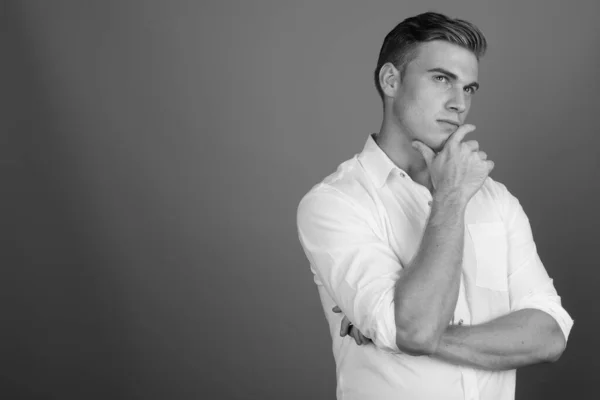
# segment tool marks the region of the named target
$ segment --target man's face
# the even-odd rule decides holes
[[[400,130],[406,134],[409,140],[419,140],[436,151],[441,150],[446,140],[465,120],[469,111],[472,97],[478,87],[477,81],[478,75],[478,61],[472,52],[456,45],[443,41],[432,41],[420,45],[417,49],[417,56],[407,65],[404,76],[394,97],[392,110],[394,119]]]

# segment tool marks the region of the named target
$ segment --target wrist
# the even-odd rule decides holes
[[[453,221],[462,223],[464,221],[464,217],[468,201],[457,191],[447,191],[449,192],[436,191],[432,197],[432,202],[431,217],[433,220],[444,221]]]
[[[440,206],[454,208],[466,208],[468,201],[467,196],[464,195],[460,189],[454,188],[441,188],[435,190],[432,197],[434,202]]]

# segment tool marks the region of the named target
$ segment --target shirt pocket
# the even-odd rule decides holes
[[[508,291],[507,267],[508,259],[508,252],[506,232],[503,222],[492,222],[486,223],[468,224],[468,229],[473,243],[476,261],[476,285],[480,287],[498,291]]]

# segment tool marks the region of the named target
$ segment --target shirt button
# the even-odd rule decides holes
[[[403,179],[406,175],[404,174],[406,173],[401,172],[400,175]]]
[[[431,206],[432,205],[432,201],[430,201],[432,200],[428,201],[428,205]]]

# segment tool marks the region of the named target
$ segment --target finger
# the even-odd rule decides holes
[[[363,335],[357,327],[353,325],[351,325],[349,329],[349,335],[352,336],[359,345],[367,344],[369,341],[369,339]]]
[[[479,151],[478,153],[480,158],[483,160],[487,160],[487,154],[483,151]]]
[[[358,334],[358,330],[354,327],[352,327],[351,334],[351,335],[354,339],[356,343],[356,344],[360,346],[361,344]]]
[[[347,317],[343,316],[345,317],[342,320],[340,330],[340,336],[344,337],[346,335],[349,333],[350,322]]]
[[[479,149],[479,143],[475,140],[469,140],[471,141],[463,142],[463,146],[467,147],[468,148],[472,151],[477,152]]]
[[[340,313],[342,312],[340,308],[336,305],[336,306],[332,308],[332,311],[335,313]]]
[[[416,149],[423,157],[428,167],[429,167],[432,162],[435,155],[434,151],[430,148],[421,142],[419,141],[413,141],[412,143],[412,147]]]
[[[349,329],[349,334],[355,341],[358,345],[360,345],[360,341],[357,334],[358,333],[358,329],[355,326],[351,325]]]
[[[369,340],[366,336],[364,336],[359,330],[358,335],[361,342],[361,344],[367,344]]]
[[[475,130],[477,128],[473,125],[469,124],[464,124],[459,127],[449,138],[447,142],[448,144],[452,144],[455,145],[461,142],[464,138],[466,134]]]

